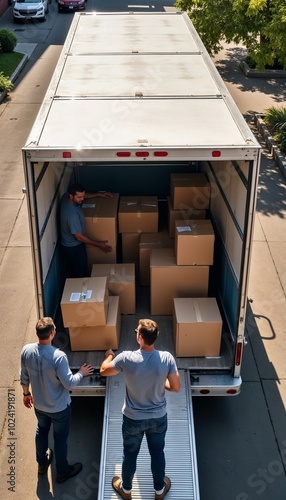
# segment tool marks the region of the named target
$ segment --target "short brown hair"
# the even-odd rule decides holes
[[[154,344],[158,336],[159,330],[158,331],[158,326],[156,322],[150,319],[140,319],[139,322],[139,333],[143,339],[146,345],[150,345]]]
[[[36,325],[36,331],[37,335],[40,340],[46,340],[49,338],[52,331],[55,330],[55,325],[52,318],[48,317],[44,317],[40,319],[39,319]]]

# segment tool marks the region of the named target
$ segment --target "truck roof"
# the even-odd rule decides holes
[[[67,148],[77,150],[103,150],[131,148],[213,148],[228,149],[239,148],[258,149],[259,145],[236,106],[187,15],[179,12],[163,13],[76,13],[39,114],[24,150]]]

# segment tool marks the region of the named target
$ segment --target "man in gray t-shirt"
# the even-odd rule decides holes
[[[126,384],[126,392],[122,411],[123,415],[122,433],[123,437],[123,451],[122,478],[115,476],[112,481],[112,486],[123,499],[131,500],[132,481],[136,470],[136,462],[144,434],[145,434],[151,458],[151,468],[155,493],[155,500],[162,500],[170,489],[171,485],[170,479],[165,476],[165,457],[164,450],[167,427],[167,415],[165,390],[179,392],[181,385],[180,378],[174,357],[168,351],[159,351],[155,349],[154,345],[159,333],[157,324],[152,320],[143,318],[135,331],[139,349],[135,351],[124,351],[116,356],[112,350],[106,351],[104,360],[100,369],[101,376],[112,376],[123,372]]]
[[[39,342],[27,344],[21,350],[21,362],[20,381],[23,391],[23,402],[25,407],[31,409],[33,405],[37,421],[37,427],[35,440],[36,444],[36,459],[38,463],[38,474],[45,475],[52,460],[52,451],[48,447],[48,438],[51,425],[53,429],[57,475],[56,482],[61,483],[78,474],[82,468],[82,463],[69,464],[67,460],[67,442],[69,433],[71,410],[71,405],[70,389],[79,384],[83,377],[93,373],[93,366],[84,364],[75,375],[71,372],[66,354],[52,345],[56,330],[53,319],[45,316],[37,322],[36,331]]]
[[[69,269],[69,277],[74,278],[89,277],[88,266],[88,262],[86,248],[86,244],[96,247],[105,253],[109,253],[112,249],[107,240],[94,240],[88,237],[86,233],[86,228],[85,217],[82,210],[82,205],[85,199],[97,197],[111,198],[112,194],[108,192],[92,193],[86,193],[84,188],[81,184],[75,183],[69,186],[68,193],[64,194],[61,201],[60,209],[61,246],[64,257]]]

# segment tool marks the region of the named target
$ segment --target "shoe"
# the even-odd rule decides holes
[[[155,500],[163,500],[166,494],[167,494],[171,487],[171,482],[170,478],[166,476],[164,479],[165,485],[163,492],[160,494],[155,493]]]
[[[131,493],[125,493],[122,487],[122,481],[120,477],[116,476],[112,478],[112,485],[116,492],[125,500],[132,500],[132,498]]]
[[[38,465],[38,473],[39,475],[43,475],[47,473],[48,468],[50,465],[52,461],[53,455],[53,451],[50,449],[48,449],[47,452],[47,461],[45,465]]]
[[[71,478],[75,476],[82,471],[82,464],[80,463],[76,463],[74,464],[69,466],[69,471],[66,475],[62,476],[57,476],[56,478],[56,482],[58,483],[62,483]]]

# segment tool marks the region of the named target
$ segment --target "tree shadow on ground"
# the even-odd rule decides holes
[[[271,97],[276,104],[283,103],[286,99],[286,93],[285,78],[274,78],[271,76],[267,78],[246,77],[245,75],[239,67],[240,62],[246,57],[247,53],[246,49],[240,46],[228,47],[218,55],[214,57],[215,64],[220,74],[224,81],[235,84],[240,92],[253,92],[258,91]]]

